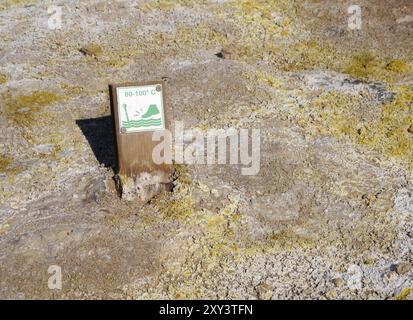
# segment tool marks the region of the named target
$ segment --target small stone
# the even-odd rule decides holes
[[[231,52],[226,48],[222,48],[219,52],[215,54],[217,57],[222,59],[231,58]]]
[[[385,278],[388,283],[391,283],[397,281],[399,277],[396,271],[394,270],[392,271],[386,272],[385,274]]]
[[[10,208],[15,210],[19,208],[19,204],[15,202],[11,202],[10,204]]]
[[[337,296],[337,292],[335,290],[331,290],[326,293],[326,298],[332,300],[330,299],[335,299]]]
[[[411,126],[407,129],[408,133],[413,134],[413,125],[409,125]]]
[[[413,15],[406,15],[402,17],[401,17],[396,20],[396,23],[400,24],[403,23],[408,23],[413,22]]]
[[[209,193],[210,191],[209,187],[207,185],[200,182],[197,182],[197,185],[202,192]]]
[[[339,287],[343,285],[344,282],[343,279],[339,278],[336,278],[332,280],[332,281],[335,286],[335,287]]]
[[[398,264],[397,264],[395,268],[395,270],[397,274],[402,275],[407,273],[411,270],[412,266],[410,263],[402,262]]]
[[[257,293],[258,299],[263,300],[269,300],[271,299],[273,295],[272,288],[269,284],[265,283],[262,283],[255,288]]]
[[[218,58],[224,59],[225,58],[223,50],[221,50],[221,51],[215,54]]]
[[[10,226],[10,225],[6,223],[7,224],[0,224],[0,234],[6,231]]]
[[[211,189],[211,194],[216,198],[218,198],[220,194],[219,195],[219,191],[215,189]]]

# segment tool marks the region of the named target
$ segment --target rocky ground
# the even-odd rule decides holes
[[[389,1],[359,0],[362,11],[362,30],[349,30],[347,7],[355,1],[300,0],[180,1],[53,1],[2,0],[0,8],[0,298],[85,298],[142,299],[165,298],[331,299],[413,299],[413,3],[409,0]],[[170,109],[174,119],[184,121],[186,128],[261,128],[261,170],[257,176],[242,176],[237,166],[176,165],[175,191],[161,194],[146,205],[119,200],[113,182],[115,163],[107,84],[158,79],[168,77]],[[48,269],[52,264],[62,267],[62,290],[48,289]],[[49,29],[50,5],[62,5],[62,28]]]

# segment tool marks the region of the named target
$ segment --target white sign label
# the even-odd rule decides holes
[[[165,129],[162,84],[156,84],[154,85],[149,85],[125,87],[117,87],[117,103],[119,123],[119,128],[121,133],[132,133],[148,131],[161,130]]]

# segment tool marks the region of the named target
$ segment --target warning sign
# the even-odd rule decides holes
[[[126,87],[117,87],[116,90],[119,125],[120,133],[124,134],[148,131],[162,130],[165,129],[163,98],[162,84],[155,84],[153,85],[134,86]]]

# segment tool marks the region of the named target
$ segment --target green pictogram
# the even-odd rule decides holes
[[[163,92],[161,84],[148,84],[150,85],[117,87],[117,97],[120,133],[124,134],[129,133],[136,133],[140,132],[162,130],[165,128]]]
[[[149,106],[147,111],[142,115],[141,119],[135,120],[129,120],[129,118],[127,110],[127,106],[128,105],[124,104],[123,105],[125,111],[126,121],[122,121],[122,126],[127,129],[134,128],[138,128],[152,126],[159,126],[163,123],[162,122],[161,118],[150,118],[153,116],[160,114],[160,112],[156,104],[152,104]]]
[[[156,115],[160,113],[158,109],[156,104],[151,104],[148,109],[144,115],[142,115],[142,118],[148,118],[152,116],[152,115]]]

